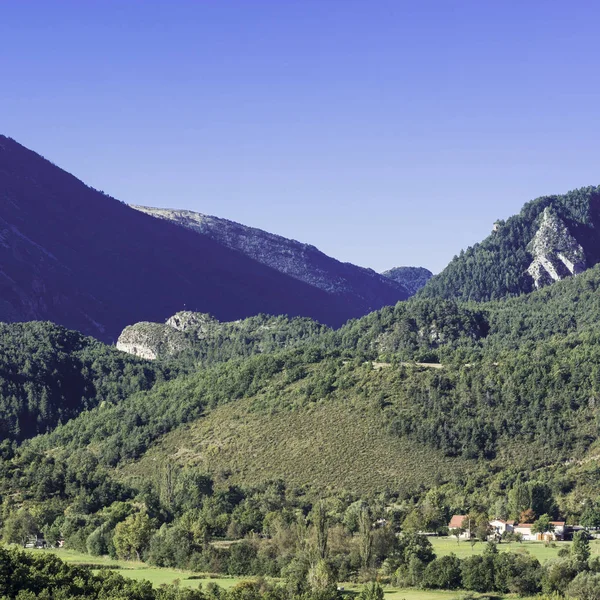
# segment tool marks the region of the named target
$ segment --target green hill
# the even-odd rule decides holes
[[[158,365],[127,355],[86,336],[49,323],[33,322],[13,324],[0,324],[0,439],[20,441],[50,430],[60,422],[64,422],[104,402],[117,402],[135,392],[150,389],[156,381],[170,377],[170,371]]]

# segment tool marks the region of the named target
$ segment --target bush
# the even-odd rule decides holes
[[[422,584],[425,588],[444,589],[458,589],[461,585],[461,564],[459,559],[453,554],[436,559],[428,564],[424,572]]]
[[[600,574],[587,572],[582,572],[577,575],[573,581],[569,584],[567,592],[568,597],[578,600],[600,600]]]

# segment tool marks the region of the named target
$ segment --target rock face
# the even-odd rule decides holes
[[[402,282],[379,274],[372,270],[341,262],[328,256],[313,246],[231,221],[187,210],[165,209],[137,206],[132,206],[137,210],[178,224],[186,228],[208,236],[218,242],[278,271],[326,292],[343,298],[347,301],[360,306],[363,314],[408,298],[412,294]]]
[[[191,348],[190,342],[182,332],[171,326],[147,322],[142,322],[126,327],[118,338],[116,345],[118,350],[149,360],[154,360],[163,356],[171,356]]]
[[[433,273],[427,269],[422,267],[407,267],[406,266],[393,268],[382,273],[382,275],[391,279],[402,285],[411,295],[415,294],[433,277]]]
[[[564,223],[551,208],[547,207],[543,212],[540,226],[528,248],[533,260],[527,270],[528,274],[533,278],[535,287],[539,288],[583,271],[587,268],[586,257],[583,249]]]

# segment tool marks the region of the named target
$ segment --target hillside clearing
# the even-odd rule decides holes
[[[166,436],[146,453],[139,462],[126,468],[125,474],[135,477],[156,471],[156,466],[167,459],[183,465],[196,465],[226,484],[254,484],[268,480],[281,479],[291,486],[310,486],[326,490],[366,493],[385,488],[407,490],[453,478],[470,470],[473,464],[463,459],[445,457],[441,452],[389,434],[376,410],[365,406],[358,406],[338,400],[312,404],[299,409],[269,414],[252,408],[251,399],[219,407],[197,421],[177,429]]]

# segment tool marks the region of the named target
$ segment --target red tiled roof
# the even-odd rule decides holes
[[[463,522],[467,516],[465,515],[453,515],[448,526],[451,529],[455,529],[462,528],[463,526]]]
[[[556,526],[564,526],[565,524],[565,522],[563,521],[558,521],[554,522],[554,521],[550,523]]]

